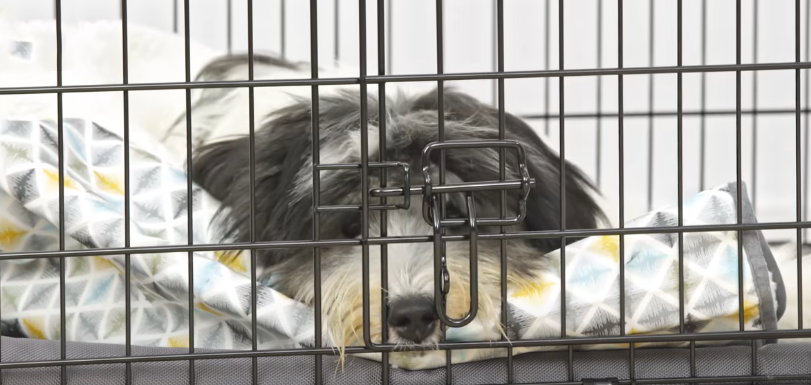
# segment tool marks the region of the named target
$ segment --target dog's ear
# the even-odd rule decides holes
[[[309,135],[302,131],[309,127],[309,115],[282,110],[278,117],[269,121],[256,130],[254,144],[254,211],[256,227],[254,231],[257,241],[273,241],[309,238],[309,226],[310,211],[301,207],[309,207],[311,201],[308,195],[301,197],[301,201],[290,201],[290,190],[295,187],[295,177],[305,165],[310,149]],[[220,241],[250,241],[251,223],[250,139],[246,135],[234,139],[207,144],[198,149],[192,162],[192,176],[194,181],[222,203],[222,209],[227,209],[228,213],[221,211],[218,217],[222,226]],[[293,217],[297,220],[287,220]]]
[[[199,185],[217,200],[222,201],[226,198],[234,183],[247,166],[249,161],[249,139],[240,137],[231,140],[207,144],[197,150],[192,162],[192,180]]]
[[[527,202],[526,228],[530,231],[559,230],[561,226],[560,219],[560,210],[561,172],[559,155],[546,145],[529,125],[514,115],[506,114],[506,121],[508,132],[507,137],[521,142],[525,146],[529,175],[537,182],[531,191]],[[597,228],[600,221],[606,220],[606,216],[592,194],[597,192],[589,178],[573,163],[565,161],[565,167],[565,229],[590,229]],[[533,241],[547,251],[551,251],[561,247],[560,238],[546,238]],[[566,244],[573,243],[581,238],[567,238]]]
[[[537,181],[530,193],[527,204],[526,231],[558,230],[561,226],[560,213],[560,158],[550,147],[546,145],[529,125],[514,115],[505,113],[506,138],[519,141],[526,150],[528,173]],[[446,87],[444,94],[445,120],[458,123],[458,126],[446,125],[446,138],[451,139],[498,139],[499,111],[482,103],[470,96]],[[567,161],[565,165],[566,229],[587,229],[596,228],[599,221],[606,218],[591,194],[595,187],[578,167]],[[464,158],[448,158],[447,164],[457,176],[467,181],[486,180],[496,180],[500,177],[493,167],[484,167],[486,161],[497,162],[496,158],[486,156],[476,160]],[[414,110],[436,110],[438,106],[436,92],[425,95],[414,103]],[[559,238],[534,239],[533,244],[544,252],[560,249],[561,243]],[[487,204],[498,201],[498,193],[481,192],[477,195],[489,194],[482,204]],[[513,151],[508,151],[507,164],[515,164],[516,158]],[[518,197],[516,193],[510,193],[511,200]],[[569,238],[567,244],[577,240]]]

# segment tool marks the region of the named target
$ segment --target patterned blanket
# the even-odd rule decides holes
[[[57,126],[53,121],[0,121],[0,316],[5,328],[15,328],[31,338],[59,339],[59,260],[55,258],[3,259],[3,253],[58,251],[59,245]],[[188,296],[193,295],[195,322],[195,347],[219,349],[251,349],[250,259],[245,255],[232,261],[215,252],[131,254],[131,305],[132,341],[133,345],[188,347]],[[774,329],[785,305],[782,282],[764,238],[758,231],[743,231],[743,257],[737,253],[737,231],[684,233],[684,310],[686,327],[690,332],[738,330],[738,261],[743,258],[744,316],[747,328]],[[118,129],[105,128],[87,119],[64,119],[65,229],[67,250],[124,247],[124,145]],[[625,235],[625,332],[631,334],[673,333],[679,330],[679,271],[677,234]],[[619,334],[619,236],[594,236],[568,246],[565,253],[566,334],[571,337]],[[186,173],[153,154],[159,143],[132,143],[129,188],[131,192],[130,246],[187,245]],[[125,343],[124,255],[66,257],[66,338],[71,341]],[[537,272],[537,284],[509,289],[509,339],[555,338],[561,335],[561,278],[558,269]],[[284,296],[270,287],[259,286],[257,312],[259,349],[308,347],[314,345],[313,309]],[[735,183],[699,193],[683,202],[684,225],[731,224],[736,222],[736,196]],[[194,244],[213,243],[209,225],[219,204],[196,185],[193,190]],[[391,363],[406,369],[434,368],[445,364],[444,352],[403,353],[392,354]],[[449,341],[499,339],[497,327],[476,321],[464,328],[448,330]],[[677,207],[667,207],[630,222],[625,226],[674,226],[677,222]],[[505,349],[455,350],[452,356],[454,364],[503,355]],[[743,221],[754,224],[756,220],[744,190]],[[194,269],[194,288],[188,288],[188,262],[191,257]],[[559,251],[543,257],[560,262]],[[517,355],[530,349],[515,349]]]

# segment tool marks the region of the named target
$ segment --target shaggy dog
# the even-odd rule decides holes
[[[408,163],[413,170],[427,165],[438,182],[439,151],[432,152],[429,165],[420,164],[425,145],[438,141],[438,119],[444,119],[445,140],[491,140],[499,138],[499,111],[461,92],[444,89],[444,111],[439,112],[437,90],[409,95],[402,93],[387,99],[382,115],[375,94],[362,101],[356,86],[322,94],[318,100],[320,164],[356,164],[361,162],[361,103],[368,103],[368,161],[396,161]],[[255,241],[306,240],[313,236],[312,104],[309,98],[296,98],[287,106],[258,117],[255,135]],[[381,303],[380,246],[370,246],[371,282],[371,339],[406,346],[437,344],[441,333],[434,304],[434,255],[431,243],[397,243],[388,245],[388,285],[386,303]],[[209,143],[197,149],[193,162],[193,180],[223,203],[222,241],[251,241],[249,137],[243,136]],[[339,347],[363,343],[361,246],[321,248],[322,312],[332,342]],[[527,200],[525,220],[508,231],[558,230],[561,226],[561,160],[525,122],[507,113],[505,121],[506,138],[520,143],[524,147],[529,175],[537,181]],[[313,261],[311,248],[260,250],[258,257],[261,278],[283,293],[310,305],[314,299]],[[594,229],[606,220],[591,182],[575,165],[565,163],[565,225],[567,229]],[[499,150],[491,148],[448,149],[445,158],[446,184],[500,180]],[[501,257],[499,241],[480,241],[478,245],[478,319],[499,325]],[[446,308],[447,317],[460,318],[469,311],[469,251],[467,242],[449,242],[445,247],[450,284]],[[540,256],[562,246],[559,238],[508,241],[506,251],[509,284],[522,284],[532,279],[528,272],[537,271],[545,261]],[[360,206],[362,175],[357,169],[323,171],[320,180],[320,204]],[[422,196],[411,196],[410,208],[387,211],[385,224],[388,237],[433,235],[432,228],[423,217]],[[318,226],[320,239],[360,238],[362,222],[360,212],[321,213]],[[202,95],[194,107],[193,124],[220,124],[208,117],[227,115],[233,104],[246,101],[233,95],[237,90],[214,90],[210,96]],[[226,80],[246,62],[246,57],[226,57],[213,62],[200,76],[208,80]],[[478,218],[499,218],[501,191],[482,191],[473,193]],[[447,194],[447,217],[467,218],[465,195]],[[515,152],[506,150],[506,179],[521,179]],[[369,211],[369,237],[381,237],[381,211]],[[518,190],[507,191],[507,215],[517,215]],[[293,66],[274,59],[257,56],[256,67]],[[403,173],[389,172],[387,186],[402,186]],[[385,151],[381,154],[378,126],[385,121]],[[382,185],[377,171],[369,171],[369,187]],[[388,325],[380,325],[380,312],[383,305],[389,308]],[[448,234],[466,234],[467,226],[446,229]],[[421,174],[411,173],[412,185],[423,185]],[[499,227],[481,227],[481,233],[499,232]],[[382,327],[388,327],[389,341],[381,340]],[[377,198],[370,198],[370,204],[379,204]]]

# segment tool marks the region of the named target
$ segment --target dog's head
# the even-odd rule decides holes
[[[255,227],[256,241],[304,240],[314,238],[313,206],[312,111],[311,100],[302,100],[272,114],[255,133]],[[388,342],[404,345],[431,345],[437,343],[441,332],[434,304],[433,244],[422,242],[369,246],[371,298],[371,333],[373,341],[382,342],[381,308],[388,308]],[[423,147],[438,140],[438,96],[436,91],[418,97],[388,100],[382,117],[376,97],[368,97],[368,161],[379,162],[382,151],[386,161],[403,161],[418,171]],[[363,344],[362,247],[324,247],[320,251],[322,310],[330,341],[337,346]],[[249,142],[246,137],[204,146],[193,162],[194,179],[229,208],[223,232],[225,240],[250,241]],[[559,238],[507,241],[504,249],[499,241],[479,241],[478,316],[499,326],[502,249],[506,263],[508,280],[514,284],[525,283],[543,263],[543,254],[562,246]],[[526,150],[529,173],[537,185],[530,193],[525,222],[509,230],[556,230],[560,228],[560,159],[524,122],[508,113],[506,117],[506,138],[520,142]],[[356,164],[361,162],[361,103],[359,93],[349,91],[319,98],[320,164]],[[315,299],[313,249],[264,250],[258,254],[263,274],[276,289],[309,304]],[[446,140],[498,139],[498,111],[466,95],[448,89],[444,91],[444,131]],[[489,148],[447,150],[445,157],[446,183],[500,180],[499,151]],[[566,227],[570,229],[595,228],[604,215],[592,197],[592,186],[576,167],[568,163],[565,175]],[[408,210],[369,210],[369,237],[426,236],[433,232],[422,216],[422,197],[414,196]],[[450,242],[445,246],[451,285],[446,304],[447,317],[458,318],[469,312],[469,251],[467,242]],[[361,169],[320,171],[319,201],[321,205],[361,205]],[[360,211],[346,212],[322,212],[316,228],[319,239],[359,238],[362,232]],[[478,217],[500,217],[501,191],[483,191],[474,194]],[[467,217],[465,195],[447,195],[447,217]],[[520,179],[515,152],[507,150],[506,179]],[[507,215],[516,215],[518,191],[507,192]],[[403,186],[403,173],[388,169],[387,186]],[[379,169],[369,169],[369,188],[381,186]],[[431,158],[434,181],[438,179],[440,153],[435,151]],[[387,266],[385,304],[381,292],[384,277],[380,270],[384,262]],[[467,227],[449,228],[447,234],[465,234]],[[422,176],[412,172],[412,185],[422,185]],[[498,228],[481,228],[481,233],[498,232]],[[384,121],[386,127],[384,141],[379,137]],[[397,203],[403,197],[393,197],[387,203]],[[370,204],[381,204],[379,198],[371,198]]]

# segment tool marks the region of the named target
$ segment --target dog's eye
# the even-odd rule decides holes
[[[350,238],[355,238],[361,234],[361,225],[359,221],[354,221],[344,224],[342,227],[342,232],[345,237]]]

